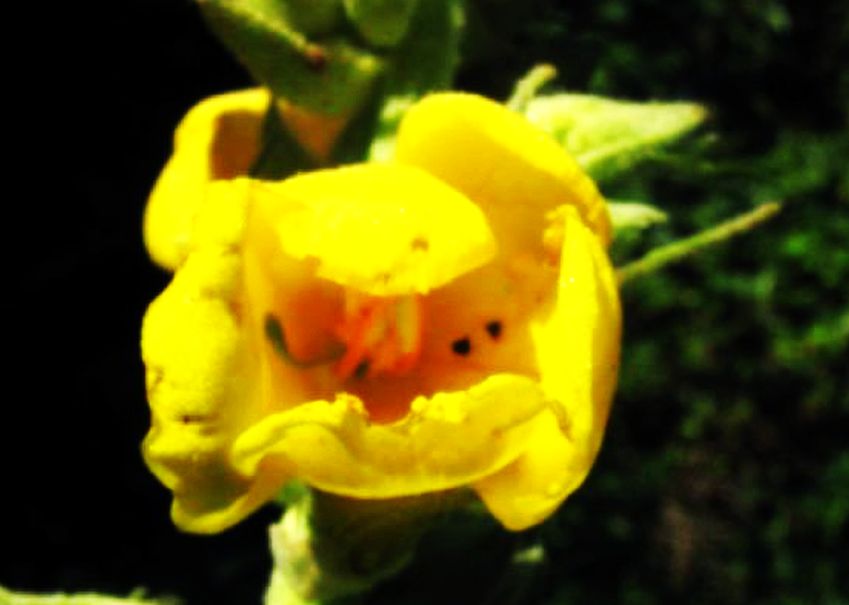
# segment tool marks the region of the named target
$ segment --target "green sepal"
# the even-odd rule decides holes
[[[272,0],[284,21],[293,29],[301,32],[309,36],[315,36],[326,35],[337,29],[343,19],[343,13],[341,0]]]
[[[535,98],[527,104],[525,114],[530,121],[556,138],[594,179],[604,181],[632,168],[639,162],[650,157],[660,147],[681,138],[702,123],[708,115],[705,107],[699,104],[679,102],[629,102],[589,95],[563,93]]]
[[[413,15],[418,4],[418,0],[344,0],[344,7],[349,19],[368,43],[377,47],[392,47],[398,44],[405,36],[409,28]]]
[[[391,157],[398,126],[407,109],[428,92],[450,89],[460,60],[460,43],[464,21],[463,0],[428,0],[419,4],[412,18],[408,34],[392,52],[386,66],[386,72],[380,96],[379,110],[372,135],[373,142],[369,154],[369,158],[379,160]]]
[[[368,158],[370,149],[379,130],[382,109],[385,98],[379,94],[373,94],[364,105],[348,122],[335,142],[331,151],[329,165],[336,165],[363,162]]]
[[[291,132],[287,129],[280,116],[276,103],[272,99],[263,119],[261,134],[260,152],[249,172],[250,176],[265,180],[281,180],[298,172],[310,170],[318,168],[318,163],[300,144]]]
[[[668,218],[667,214],[655,206],[641,202],[607,199],[607,205],[615,234],[625,230],[638,230],[643,229],[666,222]]]
[[[412,5],[408,33],[399,44],[380,60],[378,69],[368,70],[369,78],[361,83],[333,79],[332,74],[323,82],[315,79],[315,74],[304,74],[303,59],[310,54],[309,48],[343,48],[362,57],[372,56],[341,41],[317,47],[289,26],[284,10],[268,8],[269,0],[198,0],[213,27],[248,66],[256,78],[267,85],[275,95],[305,109],[329,115],[345,114],[350,117],[333,146],[328,164],[333,165],[390,157],[400,120],[409,107],[428,92],[450,88],[458,64],[461,33],[464,20],[462,0],[431,0]],[[269,111],[264,124],[262,151],[251,172],[253,176],[268,179],[281,179],[302,170],[314,169],[324,164],[311,157],[288,131],[277,113]],[[301,63],[301,71],[288,69],[293,60]]]
[[[367,99],[382,71],[382,62],[377,56],[356,47],[341,39],[313,42],[286,22],[284,14],[273,0],[197,0],[212,30],[244,64],[256,80],[270,89],[275,95],[305,109],[333,116],[351,114]]]
[[[387,91],[390,95],[415,96],[419,97],[430,91],[450,88],[460,60],[460,46],[464,17],[462,0],[429,0],[420,3],[412,19],[409,35],[392,51],[392,59],[387,69]]]
[[[331,165],[373,160],[385,160],[391,158],[398,126],[407,109],[428,92],[450,88],[459,60],[459,49],[463,19],[462,0],[429,0],[420,4],[413,17],[409,35],[387,56],[385,73],[374,93],[349,122],[337,141],[331,155]]]
[[[311,493],[311,488],[306,484],[296,479],[292,479],[285,483],[275,497],[274,501],[279,505],[285,507],[294,506],[306,498],[310,497]]]

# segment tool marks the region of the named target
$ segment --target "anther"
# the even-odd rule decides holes
[[[452,342],[452,351],[456,354],[461,356],[465,356],[471,353],[471,340],[467,337],[463,337]]]
[[[501,336],[503,327],[501,321],[497,320],[489,321],[485,326],[485,328],[490,337],[494,340],[498,340]]]

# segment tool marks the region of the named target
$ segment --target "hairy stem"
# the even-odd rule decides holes
[[[626,264],[617,269],[617,276],[620,286],[639,277],[656,272],[667,265],[681,260],[703,249],[724,241],[742,233],[748,232],[775,215],[781,210],[781,204],[774,202],[769,202],[761,205],[752,210],[686,238],[654,249],[641,258]]]

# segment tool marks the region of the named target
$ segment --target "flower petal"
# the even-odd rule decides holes
[[[144,320],[142,342],[153,424],[144,444],[144,456],[151,469],[174,494],[172,517],[183,530],[215,533],[234,523],[268,500],[289,477],[299,477],[318,487],[343,494],[382,498],[462,486],[506,465],[520,454],[536,420],[547,404],[535,380],[507,375],[494,376],[468,390],[417,398],[405,420],[394,424],[372,424],[356,396],[340,394],[334,404],[318,401],[293,406],[293,402],[309,401],[311,373],[323,371],[289,368],[281,384],[281,366],[266,367],[276,359],[262,352],[265,341],[250,324],[252,301],[245,289],[246,261],[254,260],[255,249],[246,256],[243,234],[256,185],[246,179],[212,183],[207,201],[197,216],[191,250],[167,289],[151,305]],[[296,289],[316,278],[306,273],[289,285]],[[269,387],[267,374],[274,374],[273,386]]]
[[[472,485],[502,524],[516,530],[539,522],[583,481],[600,446],[617,373],[620,313],[614,275],[604,250],[610,232],[606,208],[594,185],[552,141],[501,106],[470,95],[432,95],[411,110],[399,139],[399,163],[352,166],[299,175],[275,184],[236,178],[248,168],[215,161],[216,120],[177,140],[177,150],[156,187],[146,219],[146,241],[159,262],[178,269],[173,281],[145,314],[142,342],[153,421],[143,452],[153,472],[174,492],[173,519],[183,530],[218,532],[251,513],[292,477],[329,492],[356,498],[393,498]],[[400,376],[338,379],[327,354],[339,345],[336,322],[348,289],[376,297],[420,295],[426,329],[418,368]]]
[[[238,181],[219,181],[209,187],[209,198],[198,215],[193,248],[167,288],[149,307],[142,326],[142,356],[145,364],[148,396],[152,414],[152,425],[143,445],[144,459],[157,477],[175,493],[172,515],[177,525],[192,531],[205,531],[206,526],[193,524],[196,518],[218,513],[248,489],[245,479],[232,471],[227,462],[229,447],[235,435],[257,416],[257,400],[253,386],[257,384],[257,364],[238,315],[242,266],[240,243],[245,220],[246,182]]]
[[[526,452],[505,469],[477,483],[475,488],[490,510],[508,528],[518,530],[538,523],[551,513],[585,478],[599,449],[610,407],[618,369],[621,316],[615,278],[608,259],[597,238],[582,222],[575,211],[564,212],[564,237],[557,297],[553,307],[531,324],[543,392],[558,403],[544,423],[539,424]]]
[[[325,491],[357,498],[387,498],[437,491],[464,485],[509,464],[527,445],[529,436],[536,433],[548,405],[535,381],[515,375],[501,374],[492,376],[465,391],[438,393],[429,398],[419,397],[413,403],[411,413],[401,421],[391,424],[370,424],[361,402],[350,394],[339,394],[334,402],[316,401],[266,417],[240,435],[233,447],[232,464],[245,477],[256,477],[266,485],[296,477]]]
[[[271,99],[269,91],[260,87],[213,96],[198,103],[182,119],[175,132],[173,153],[159,177],[149,198],[144,219],[145,244],[153,260],[167,269],[174,270],[186,257],[192,236],[193,221],[206,198],[206,188],[209,183],[247,175],[258,154],[263,120]],[[277,105],[282,120],[304,148],[319,161],[325,161],[335,141],[347,122],[347,117],[322,115],[305,110],[285,100],[278,100]]]
[[[438,93],[424,98],[409,110],[401,124],[396,145],[396,160],[421,167],[459,190],[480,205],[489,219],[502,253],[509,255],[516,250],[533,250],[538,247],[546,212],[565,203],[577,208],[582,218],[606,245],[610,239],[609,217],[603,200],[591,179],[587,177],[573,158],[548,135],[534,127],[523,117],[500,104],[476,95],[457,93]]]
[[[217,179],[227,179],[246,174],[257,152],[262,118],[270,99],[268,92],[259,88],[214,96],[199,102],[183,119],[175,132],[174,152],[160,175],[148,201],[144,219],[144,235],[147,248],[154,261],[166,268],[173,270],[183,262],[188,251],[194,219],[205,200],[207,183]]]
[[[485,263],[495,255],[495,242],[483,213],[463,195],[418,168],[391,164],[367,164],[301,174],[278,183],[257,184],[252,192],[254,212],[262,216],[251,224],[270,226],[276,232],[279,249],[297,260],[314,259],[317,276],[371,295],[388,296],[428,292]]]

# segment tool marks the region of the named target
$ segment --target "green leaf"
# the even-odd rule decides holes
[[[0,604],[5,605],[176,605],[180,602],[172,597],[152,599],[147,598],[142,591],[136,591],[128,597],[117,597],[93,593],[85,593],[71,594],[61,593],[41,594],[12,592],[0,586]]]
[[[360,33],[370,44],[380,47],[391,47],[396,45],[405,37],[415,10],[418,4],[418,0],[344,0],[344,6],[349,19],[354,23]]]
[[[382,71],[382,62],[377,56],[357,48],[342,39],[324,41],[320,44],[309,40],[304,34],[294,29],[285,19],[286,13],[272,0],[197,0],[208,22],[216,34],[244,64],[256,80],[271,89],[276,97],[283,98],[306,109],[330,115],[344,115],[352,113],[368,98]]]
[[[529,102],[526,109],[526,115],[530,121],[554,136],[596,180],[605,180],[631,168],[640,161],[650,156],[658,147],[676,140],[693,130],[707,118],[707,110],[699,104],[678,102],[674,103],[654,102],[641,103],[620,101],[596,96],[566,93],[535,98]]]

